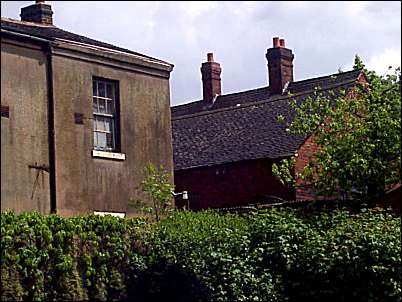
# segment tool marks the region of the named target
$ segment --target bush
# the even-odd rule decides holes
[[[144,261],[139,251],[141,245],[139,239],[141,235],[140,230],[144,224],[143,219],[121,219],[109,216],[105,217],[91,215],[86,217],[62,218],[56,215],[43,216],[37,213],[25,213],[17,216],[12,212],[1,212],[1,255],[2,285],[1,300],[12,300],[101,300],[112,299],[117,300],[126,298],[126,283],[132,284],[136,274],[144,268]],[[10,292],[16,292],[12,298]]]
[[[258,266],[273,269],[282,290],[281,294],[291,301],[400,301],[401,287],[401,259],[400,220],[383,210],[371,210],[352,215],[345,211],[338,210],[331,212],[315,212],[311,216],[305,217],[295,210],[283,209],[279,211],[274,209],[253,216],[252,238],[253,250],[261,256]]]
[[[241,216],[234,214],[221,214],[211,211],[195,213],[186,211],[176,212],[173,216],[150,225],[142,219],[123,219],[109,216],[101,217],[92,215],[83,217],[63,218],[56,215],[45,216],[35,213],[17,215],[12,212],[1,212],[1,300],[94,300],[179,301],[324,301],[400,301],[401,287],[401,259],[400,220],[382,210],[371,210],[353,214],[339,210],[331,212],[314,212],[307,215],[301,211],[283,208],[260,211]]]
[[[182,271],[195,277],[187,279],[191,284],[187,284],[187,287],[194,288],[193,283],[202,283],[196,294],[190,295],[196,300],[232,301],[257,300],[269,301],[275,295],[272,291],[271,280],[271,275],[266,272],[262,273],[256,266],[249,249],[250,245],[250,228],[247,218],[243,218],[233,214],[221,215],[215,212],[209,211],[198,213],[183,211],[168,219],[156,224],[151,235],[151,244],[153,248],[150,258],[150,264],[158,266],[173,265]]]

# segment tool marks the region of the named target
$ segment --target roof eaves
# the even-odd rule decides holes
[[[47,40],[59,40],[68,43],[101,50],[127,55],[135,57],[144,61],[150,62],[165,66],[169,66],[173,70],[174,65],[168,62],[145,55],[116,46],[110,44],[110,47],[99,46],[99,45],[74,41],[69,39],[65,39],[52,37],[39,37],[36,35],[25,34],[23,29],[18,30],[18,28],[6,29],[10,32],[23,34],[27,37],[35,38]],[[47,25],[24,21],[17,20],[3,17],[0,19],[6,23],[9,22],[15,24],[14,28],[19,25],[27,27],[38,28],[46,28],[69,34],[74,36],[81,37],[86,39],[91,40],[95,43],[100,43],[106,45],[109,43],[102,42],[87,37],[63,30],[53,25]]]
[[[265,156],[262,155],[245,159],[236,160],[232,160],[212,162],[200,165],[196,165],[187,167],[178,168],[174,168],[175,171],[187,170],[192,169],[208,167],[217,166],[225,164],[234,163],[238,162],[254,160],[263,159],[268,159],[273,160],[280,159],[292,156],[294,156],[297,151],[296,149],[294,152],[282,154],[273,157]],[[299,147],[302,145],[301,143]]]
[[[120,54],[133,57],[146,62],[162,65],[168,67],[173,68],[174,65],[170,63],[161,60],[155,59],[148,57],[131,53],[129,52],[120,51],[115,49],[99,46],[91,44],[74,41],[65,39],[57,38],[56,37],[55,41],[59,41],[67,43],[74,45],[81,46],[86,48],[105,51],[113,53]]]
[[[49,42],[54,41],[54,39],[38,37],[34,35],[30,35],[16,31],[12,31],[1,28],[1,32],[7,34],[16,36],[25,38],[42,42]]]

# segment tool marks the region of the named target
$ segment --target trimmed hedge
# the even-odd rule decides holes
[[[400,219],[393,216],[382,210],[370,210],[356,214],[340,211],[313,213],[307,216],[294,209],[270,209],[241,216],[234,214],[221,214],[210,211],[196,213],[185,211],[177,212],[172,216],[154,224],[148,223],[143,219],[127,219],[93,216],[64,218],[54,215],[45,216],[35,213],[17,215],[12,212],[1,212],[1,300],[105,300],[166,301],[336,301],[400,301],[401,289],[401,257]]]

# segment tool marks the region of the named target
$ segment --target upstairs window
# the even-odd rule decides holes
[[[118,123],[119,119],[118,112],[119,114],[118,101],[118,84],[116,81],[94,78],[93,81],[93,124],[94,146],[94,150],[111,151],[118,151],[119,147],[119,130]]]

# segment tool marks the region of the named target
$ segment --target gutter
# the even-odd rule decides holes
[[[44,43],[49,43],[50,41],[51,40],[41,38],[34,36],[17,32],[7,30],[2,28],[1,31],[3,33],[15,36],[29,39],[37,41]]]

